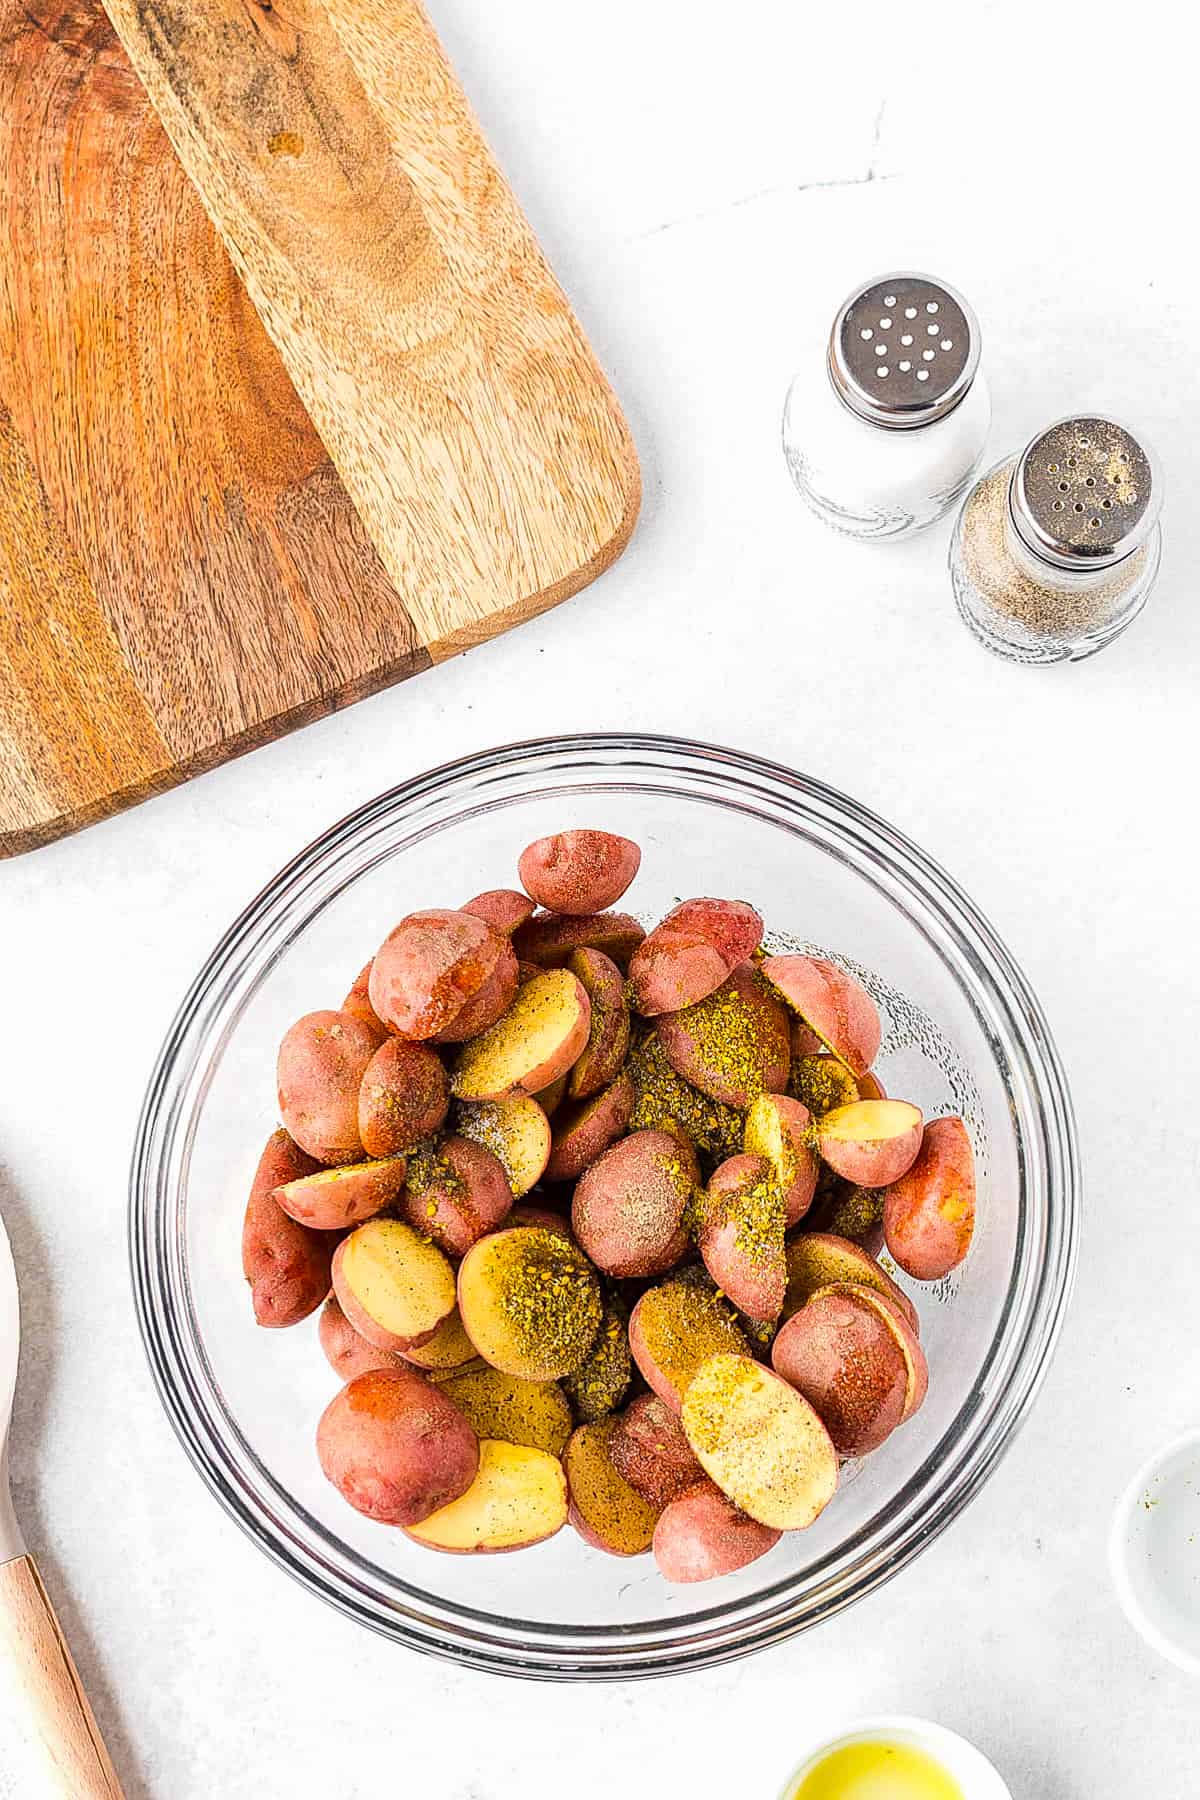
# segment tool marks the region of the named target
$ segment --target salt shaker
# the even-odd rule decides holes
[[[949,550],[951,579],[960,615],[985,646],[1012,660],[1036,664],[1081,659],[1100,650],[1128,626],[1145,603],[1157,575],[1161,554],[1161,475],[1154,453],[1125,427],[1103,416],[1085,415],[1060,420],[1036,436],[1019,455],[1010,456],[983,475],[964,503]]]
[[[948,512],[967,488],[982,456],[990,421],[990,401],[980,362],[980,327],[966,300],[947,284],[916,273],[896,273],[856,289],[836,314],[827,345],[815,346],[791,384],[784,412],[783,447],[792,478],[811,510],[835,529],[855,537],[897,539],[917,532]]]

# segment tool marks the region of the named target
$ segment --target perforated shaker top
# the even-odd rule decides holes
[[[1100,415],[1063,419],[1039,434],[1026,448],[1015,467],[1010,490],[1010,507],[1019,535],[1033,553],[1063,568],[1105,567],[1124,559],[1145,542],[1155,524],[1161,503],[1161,484],[1156,475],[1153,456],[1126,428]]]
[[[835,317],[829,348],[829,369],[836,393],[851,410],[869,422],[890,429],[910,429],[929,424],[953,410],[969,390],[978,368],[980,349],[979,325],[966,300],[943,282],[915,273],[896,273],[855,290]]]

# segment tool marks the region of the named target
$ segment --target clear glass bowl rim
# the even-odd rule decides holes
[[[904,835],[839,791],[772,762],[736,750],[655,734],[582,733],[509,745],[449,762],[386,791],[328,829],[279,872],[222,937],[185,996],[161,1049],[145,1095],[130,1171],[129,1249],[136,1310],[154,1381],[175,1432],[200,1475],[232,1518],[279,1566],[340,1611],[397,1642],[469,1667],[542,1679],[632,1679],[717,1664],[783,1641],[863,1597],[906,1565],[950,1524],[996,1466],[1044,1379],[1069,1301],[1078,1247],[1081,1194],[1076,1128],[1066,1078],[1039,1003],[1006,948],[978,909],[944,871]],[[222,1410],[192,1311],[178,1208],[180,1174],[207,1086],[186,1109],[201,1063],[231,1034],[245,998],[314,913],[394,846],[397,826],[421,837],[479,809],[546,790],[674,792],[759,816],[776,826],[796,820],[906,912],[987,1013],[991,1030],[1028,1094],[1036,1133],[1022,1148],[1022,1213],[1013,1275],[998,1330],[971,1397],[916,1474],[863,1529],[815,1564],[741,1601],[698,1605],[694,1613],[631,1625],[567,1625],[508,1620],[439,1600],[347,1552],[278,1488]]]

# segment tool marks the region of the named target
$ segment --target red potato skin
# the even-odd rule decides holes
[[[976,1188],[973,1152],[964,1120],[955,1115],[931,1121],[926,1127],[920,1151],[911,1168],[888,1189],[884,1199],[883,1228],[889,1252],[900,1267],[918,1280],[937,1280],[962,1263],[972,1242],[976,1204]]]
[[[391,1030],[408,1039],[424,1041],[446,1030],[489,980],[508,941],[483,920],[465,913],[440,908],[409,914],[391,933],[373,959],[369,981],[369,998],[376,1015]]]
[[[911,1366],[911,1374],[901,1422],[904,1422],[920,1409],[927,1395],[929,1379],[927,1360],[915,1328],[909,1318],[897,1303],[888,1296],[868,1290],[873,1305],[894,1327],[900,1340],[907,1350]]]
[[[627,1131],[635,1104],[634,1084],[628,1074],[622,1074],[605,1092],[590,1100],[575,1104],[555,1116],[551,1154],[543,1175],[551,1183],[577,1180],[593,1164]]]
[[[866,1073],[880,1048],[881,1024],[875,1003],[857,980],[837,964],[825,958],[797,955],[767,956],[760,967],[763,974],[818,1037],[858,1077]]]
[[[920,1112],[914,1108],[915,1118],[909,1130],[889,1139],[869,1140],[835,1137],[829,1129],[829,1122],[852,1109],[848,1106],[824,1115],[818,1126],[818,1142],[822,1158],[835,1173],[850,1181],[873,1188],[886,1187],[899,1180],[913,1164],[920,1151],[924,1127]],[[850,1105],[870,1104],[859,1102]]]
[[[580,947],[598,948],[623,970],[627,969],[631,957],[646,935],[640,923],[630,915],[619,912],[606,912],[590,916],[576,917],[554,913],[537,915],[517,930],[513,942],[517,957],[542,969],[565,966],[571,954]]]
[[[513,1203],[512,1189],[501,1163],[488,1148],[458,1136],[447,1136],[436,1150],[435,1165],[446,1164],[444,1173],[436,1173],[427,1185],[409,1187],[400,1206],[400,1214],[414,1229],[428,1236],[451,1256],[461,1256],[482,1237],[495,1230],[509,1218]]]
[[[511,1004],[519,985],[519,966],[510,944],[505,940],[493,972],[473,999],[467,1002],[448,1027],[434,1035],[429,1041],[436,1044],[453,1044],[465,1042],[486,1030],[499,1019]]]
[[[342,1011],[322,1010],[304,1016],[289,1028],[281,1043],[277,1063],[278,1098],[282,1123],[296,1143],[319,1162],[331,1166],[362,1160],[362,1145],[358,1130],[357,1101],[363,1075],[378,1045],[377,1035],[362,1020]]]
[[[421,1044],[390,1036],[373,1055],[364,1072],[358,1096],[358,1126],[363,1149],[374,1158],[406,1153],[442,1127],[449,1107],[449,1081],[443,1064],[434,1051]]]
[[[868,1300],[847,1283],[820,1290],[780,1328],[772,1346],[771,1361],[776,1373],[798,1390],[820,1416],[839,1455],[849,1457],[867,1454],[880,1446],[903,1419],[909,1379],[906,1359],[895,1329]]]
[[[275,1190],[275,1198],[288,1216],[316,1231],[339,1231],[347,1229],[372,1217],[394,1202],[404,1185],[406,1170],[404,1157],[392,1157],[381,1161],[352,1165],[287,1182]]]
[[[603,831],[580,828],[535,840],[521,854],[518,865],[519,879],[537,904],[554,913],[572,916],[593,915],[614,906],[631,884],[640,868],[641,850],[632,840]]]
[[[291,1219],[275,1199],[275,1188],[283,1182],[316,1172],[320,1165],[299,1148],[282,1128],[272,1134],[264,1148],[251,1189],[243,1221],[242,1246],[243,1273],[250,1286],[255,1322],[270,1329],[292,1326],[312,1314],[329,1295],[333,1240]]]
[[[626,1002],[624,978],[614,962],[601,951],[584,947],[572,953],[567,966],[588,994],[591,1005],[589,1039],[569,1075],[569,1093],[574,1100],[583,1100],[601,1092],[615,1081],[625,1062],[630,1043],[631,1025],[629,1008]]]
[[[466,903],[461,910],[481,919],[504,936],[511,938],[517,929],[531,918],[535,910],[535,904],[528,896],[515,890],[499,889],[485,891]]]
[[[675,1012],[700,1001],[719,988],[734,969],[749,958],[762,938],[763,922],[758,913],[745,902],[704,898],[684,901],[665,916],[633,954],[628,968],[632,1005],[643,1017]]]
[[[430,1329],[413,1337],[402,1336],[388,1331],[376,1322],[358,1300],[346,1282],[343,1272],[345,1248],[348,1238],[343,1238],[334,1249],[331,1270],[333,1291],[345,1316],[354,1329],[369,1343],[378,1349],[400,1352],[427,1342],[453,1309],[453,1302],[443,1317]]]
[[[750,963],[737,966],[720,985],[694,1007],[660,1017],[656,1028],[662,1050],[674,1071],[710,1098],[740,1110],[747,1108],[760,1092],[783,1093],[790,1071],[789,1034],[785,1010],[760,983]],[[744,1030],[738,1030],[734,1048],[728,1049],[724,1058],[710,1047],[712,1038],[727,1044],[733,1028],[727,1024],[714,1029],[704,1023],[706,1014],[718,1020],[740,1016],[745,1022]]]
[[[802,1230],[796,1237],[796,1241],[802,1241],[838,1252],[842,1256],[858,1261],[858,1266],[872,1271],[872,1279],[884,1283],[888,1296],[897,1307],[915,1332],[919,1334],[919,1319],[915,1308],[909,1298],[861,1246],[830,1232]],[[827,1280],[820,1285],[831,1285]],[[854,1280],[848,1274],[845,1279]]]
[[[479,1444],[466,1419],[448,1396],[411,1369],[370,1369],[349,1382],[326,1408],[317,1428],[317,1449],[322,1472],[354,1509],[380,1523],[413,1526],[466,1492],[478,1471]]]
[[[740,1240],[744,1229],[738,1203],[743,1195],[772,1181],[772,1169],[766,1158],[742,1154],[728,1159],[715,1170],[709,1181],[698,1245],[705,1266],[713,1281],[748,1318],[761,1322],[775,1321],[782,1309],[787,1287],[782,1196],[774,1242],[769,1234],[755,1233],[756,1248],[751,1254]]]
[[[859,1098],[865,1100],[883,1100],[889,1097],[881,1081],[875,1072],[870,1070],[856,1078],[859,1090]]]
[[[387,1029],[375,1013],[369,998],[369,981],[372,965],[369,961],[362,969],[342,1002],[341,1010],[359,1019],[377,1034],[378,1043],[383,1043],[389,1036]]]
[[[677,1140],[669,1133],[643,1130],[620,1141],[587,1169],[577,1184],[572,1203],[572,1224],[576,1240],[598,1269],[615,1277],[645,1277],[673,1268],[686,1252],[688,1241],[682,1218],[692,1189]],[[671,1172],[678,1167],[679,1179]]]
[[[786,1228],[790,1229],[798,1224],[809,1212],[816,1194],[820,1165],[813,1143],[813,1122],[811,1113],[803,1103],[780,1093],[773,1093],[771,1097],[790,1148],[796,1160],[796,1175],[784,1194]]]
[[[381,1350],[368,1343],[349,1322],[335,1296],[331,1293],[324,1303],[319,1320],[318,1333],[321,1348],[335,1374],[345,1383],[372,1369],[402,1367],[398,1353]]]
[[[791,1055],[794,1060],[802,1056],[822,1054],[825,1047],[821,1039],[802,1019],[793,1016],[790,1020]]]
[[[661,1509],[707,1478],[689,1446],[678,1416],[654,1393],[637,1396],[624,1410],[609,1440],[609,1455],[618,1473],[650,1505]]]
[[[712,1481],[704,1480],[666,1506],[656,1525],[652,1547],[657,1567],[665,1579],[675,1585],[704,1581],[732,1573],[763,1556],[779,1542],[783,1533],[759,1523],[740,1511]]]

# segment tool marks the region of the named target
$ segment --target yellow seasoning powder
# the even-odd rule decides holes
[[[966,1800],[959,1784],[940,1763],[916,1746],[894,1742],[867,1741],[842,1746],[828,1753],[789,1790],[788,1800]]]

